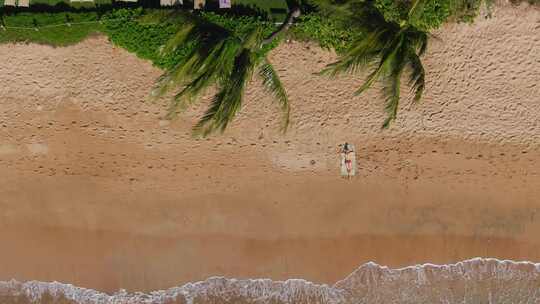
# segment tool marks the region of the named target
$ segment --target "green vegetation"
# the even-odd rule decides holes
[[[493,4],[494,4],[494,0],[454,0],[450,3],[452,3],[450,20],[460,22],[472,23],[478,15],[482,6],[485,6],[488,10],[488,14],[490,10]],[[515,0],[514,3],[521,2],[521,0]]]
[[[176,13],[170,19],[178,23],[178,31],[166,44],[162,51],[164,55],[173,54],[181,50],[188,50],[174,67],[167,69],[160,79],[154,92],[157,95],[162,95],[171,90],[176,90],[180,88],[171,105],[170,116],[174,116],[177,112],[185,109],[195,102],[200,95],[209,87],[216,86],[218,90],[206,112],[194,128],[195,133],[205,136],[215,131],[224,131],[241,107],[245,90],[255,71],[261,77],[265,86],[273,95],[278,102],[284,114],[283,129],[287,127],[289,119],[289,107],[287,95],[277,74],[266,57],[269,51],[276,46],[274,27],[253,17],[245,17],[231,18],[208,13],[199,16],[185,13]]]
[[[289,113],[288,100],[284,89],[276,73],[266,57],[270,50],[277,46],[277,39],[266,39],[276,33],[275,25],[254,16],[239,16],[221,15],[210,12],[202,12],[194,14],[162,10],[122,9],[109,14],[103,19],[104,31],[114,43],[136,54],[140,57],[150,60],[166,71],[158,83],[155,94],[162,95],[171,90],[179,89],[171,105],[169,115],[173,116],[193,103],[208,87],[217,86],[219,90],[211,105],[194,130],[202,135],[207,135],[215,131],[223,131],[241,107],[244,89],[255,71],[263,78],[263,83],[275,97],[284,113],[283,128],[287,128]]]
[[[414,21],[416,27],[423,30],[432,30],[438,28],[444,23],[449,21],[460,22],[471,22],[478,14],[483,4],[489,7],[493,4],[494,0],[424,0],[420,2],[422,14],[418,19]],[[368,0],[364,1],[354,0],[307,0],[318,6],[322,14],[335,20],[340,19],[339,15],[343,12],[343,6],[354,6],[361,2],[368,2],[372,3],[387,21],[399,24],[407,20],[408,12],[412,5],[413,0]],[[540,2],[540,0],[513,0],[514,3],[521,2]]]
[[[30,0],[30,4],[33,6],[40,5],[46,5],[51,7],[56,6],[65,5],[66,7],[79,8],[91,8],[95,7],[99,5],[107,4],[111,4],[113,2],[110,0],[97,0],[94,2],[87,1],[71,2],[68,0]]]
[[[78,1],[72,2],[69,0],[30,0],[30,7],[33,9],[37,7],[45,9],[49,11],[56,9],[58,11],[68,9],[82,9],[80,8],[89,9],[95,8],[107,5],[111,6],[113,2],[110,0]],[[4,0],[0,0],[0,9],[4,4]],[[15,11],[19,9],[16,8],[10,7],[10,10]],[[23,8],[24,11],[29,11],[29,9]]]
[[[0,33],[0,43],[11,42],[31,42],[54,45],[55,46],[64,46],[77,43],[83,40],[90,34],[102,31],[102,25],[98,22],[99,18],[97,12],[83,12],[73,13],[69,12],[49,13],[38,13],[22,12],[15,14],[8,14],[3,16],[3,24],[8,28]],[[71,25],[64,25],[69,22]]]
[[[345,14],[347,9],[353,9],[364,1],[346,0],[337,1],[327,0],[311,0],[311,3],[317,6],[320,11],[300,17],[297,24],[292,30],[291,35],[292,39],[316,41],[324,48],[334,49],[340,54],[350,47],[352,42],[362,34],[359,29],[351,31],[351,22],[354,18]],[[438,28],[446,21],[452,20],[460,22],[469,22],[477,16],[481,5],[486,0],[426,0],[422,6],[423,14],[413,22],[415,27],[424,31],[429,31]],[[407,21],[410,2],[399,0],[375,0],[370,2],[381,13],[386,21],[400,24]]]
[[[421,17],[414,20],[414,26],[419,29],[426,30],[436,29],[447,20],[451,13],[451,6],[453,1],[445,0],[427,0],[421,2],[422,9],[422,13]],[[403,1],[387,0],[374,0],[374,5],[384,16],[385,20],[399,24],[407,21],[408,15],[409,3]]]
[[[386,128],[396,119],[400,100],[400,84],[404,71],[410,73],[409,85],[414,92],[414,101],[420,101],[424,89],[425,73],[420,57],[426,52],[430,31],[436,29],[446,21],[470,22],[478,15],[481,5],[490,5],[493,0],[325,0],[311,0],[319,9],[320,20],[312,17],[303,25],[298,25],[301,29],[298,36],[316,40],[324,47],[330,46],[338,51],[341,56],[337,62],[327,67],[322,73],[333,76],[345,72],[354,73],[366,70],[372,70],[365,82],[355,93],[360,94],[370,87],[376,81],[381,81],[387,99],[385,108],[388,115],[382,126]],[[327,34],[327,32],[344,34],[343,39]]]
[[[237,8],[230,11],[188,13],[182,10],[139,8],[114,9],[115,5],[105,6],[112,0],[101,0],[87,8],[77,9],[66,6],[66,0],[32,0],[32,4],[54,5],[51,12],[18,11],[12,8],[2,11],[2,23],[7,29],[0,32],[0,43],[26,41],[62,46],[76,43],[93,33],[105,33],[113,43],[150,61],[165,71],[154,92],[160,95],[172,90],[178,91],[170,109],[171,115],[188,107],[209,87],[217,87],[218,91],[207,111],[194,129],[202,135],[224,130],[240,109],[246,86],[254,73],[258,73],[264,84],[274,95],[284,113],[284,128],[288,124],[289,108],[286,93],[276,73],[267,59],[268,52],[276,46],[285,31],[293,39],[315,41],[325,48],[336,50],[340,57],[338,61],[328,66],[322,73],[332,75],[347,72],[352,73],[369,70],[370,74],[356,93],[360,94],[377,81],[381,81],[387,98],[386,109],[388,116],[382,127],[388,127],[396,118],[400,100],[400,83],[404,73],[409,73],[409,84],[414,93],[414,101],[420,101],[424,88],[425,74],[420,57],[426,52],[430,32],[446,22],[470,22],[477,16],[482,5],[490,5],[493,0],[298,0],[307,13],[296,20],[296,25],[289,30],[290,22],[297,17],[295,9],[289,12],[288,19],[278,30],[268,17],[284,20],[287,7],[286,0],[236,0]],[[540,0],[524,0],[537,4]]]
[[[291,29],[290,36],[294,39],[302,41],[315,41],[322,47],[328,49],[333,49],[340,53],[344,52],[359,35],[357,32],[353,32],[339,27],[338,23],[329,18],[326,18],[318,14],[308,14],[300,17],[296,26]]]
[[[174,28],[170,25],[146,24],[138,19],[149,14],[154,14],[156,10],[144,9],[124,9],[107,12],[103,18],[104,26],[96,22],[92,23],[76,24],[80,22],[97,21],[101,18],[96,11],[79,11],[48,13],[38,12],[13,13],[5,14],[3,18],[4,24],[9,27],[0,37],[0,42],[17,41],[26,41],[63,46],[79,42],[88,35],[97,32],[106,32],[113,42],[137,54],[142,58],[152,60],[158,67],[167,67],[174,64],[177,56],[171,56],[163,58],[157,55],[157,46],[163,43],[173,34]],[[295,39],[317,41],[322,47],[334,49],[341,53],[345,51],[356,38],[360,35],[360,31],[351,31],[349,27],[339,26],[339,16],[327,14],[323,9],[320,13],[316,12],[301,16],[296,25],[291,31],[291,37]],[[418,29],[427,30],[437,28],[445,20],[450,19],[464,21],[470,21],[478,12],[482,0],[426,0],[424,12],[415,25]],[[374,5],[383,15],[387,21],[399,23],[406,19],[407,1],[397,0],[375,0]],[[284,0],[261,1],[257,0],[239,0],[235,2],[251,7],[255,6],[264,13],[270,13],[277,9],[285,10],[287,6]],[[65,3],[66,0],[33,0],[32,3],[46,3],[52,5],[59,3]],[[99,5],[108,4],[112,0],[96,0]],[[331,0],[324,1],[312,0],[316,4],[323,2],[333,3]],[[57,26],[71,21],[72,26]],[[28,27],[31,29],[9,29],[15,27]],[[341,2],[355,2],[350,0],[341,0]]]
[[[174,35],[183,26],[187,26],[189,21],[184,18],[179,18],[174,20],[170,17],[171,9],[147,9],[137,8],[135,9],[120,9],[109,13],[103,17],[103,31],[113,43],[127,50],[136,54],[141,58],[152,61],[155,65],[161,68],[166,69],[172,68],[179,63],[184,56],[191,50],[192,44],[188,43],[178,48],[173,52],[162,54],[160,50]],[[261,26],[268,29],[269,24],[256,17],[242,16],[238,17],[234,16],[220,15],[210,12],[200,12],[198,16],[204,20],[215,23],[237,34],[245,33],[255,26]]]
[[[265,1],[257,0],[235,0],[233,4],[236,5],[244,5],[254,7],[262,10],[265,11],[270,14],[271,13],[273,9],[281,9],[288,10],[288,8],[287,4],[285,0],[263,0]]]
[[[235,0],[232,5],[241,6],[245,6],[261,12],[265,15],[269,17],[273,20],[279,22],[284,20],[286,16],[288,11],[288,7],[286,1],[284,0]]]
[[[387,128],[396,117],[400,100],[400,93],[401,79],[405,69],[409,69],[409,84],[415,93],[414,100],[419,101],[424,90],[425,72],[420,59],[427,47],[428,41],[428,34],[415,26],[422,17],[423,4],[421,0],[414,0],[407,14],[407,19],[396,22],[386,20],[385,16],[377,9],[376,2],[365,1],[346,6],[341,13],[350,15],[344,17],[348,21],[349,27],[364,34],[353,42],[348,50],[337,61],[329,66],[322,72],[333,76],[345,72],[354,73],[371,68],[371,71],[363,85],[355,93],[360,94],[372,86],[375,81],[382,80],[383,90],[387,98],[386,103],[387,118],[383,124],[383,128]]]
[[[157,66],[164,69],[171,68],[179,61],[182,56],[182,50],[170,54],[166,56],[161,56],[159,50],[177,31],[177,27],[173,24],[165,22],[157,22],[148,16],[157,15],[170,10],[144,10],[140,8],[135,9],[122,9],[116,10],[103,17],[103,32],[107,34],[110,40],[115,44],[133,53],[137,54],[138,57],[152,61]]]
[[[414,21],[414,26],[419,29],[426,30],[431,30],[440,27],[443,23],[447,21],[450,16],[458,11],[469,11],[466,5],[466,1],[456,0],[427,0],[421,2],[422,15]],[[384,16],[385,20],[399,24],[402,22],[407,21],[408,16],[407,15],[410,7],[410,3],[402,1],[388,0],[377,0],[373,2],[375,6]],[[477,2],[479,7],[480,1],[475,0],[469,2]],[[458,9],[457,5],[464,5]],[[474,14],[476,15],[477,11],[475,10]],[[473,14],[472,12],[468,12],[468,14]]]

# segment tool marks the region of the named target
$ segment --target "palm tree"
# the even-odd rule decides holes
[[[375,8],[373,0],[359,1],[344,0],[341,5],[332,4],[329,0],[318,1],[321,6],[332,10],[331,14],[336,17],[340,17],[351,29],[360,31],[362,34],[358,40],[354,41],[349,49],[341,55],[337,62],[331,64],[321,73],[333,76],[345,72],[354,73],[368,69],[372,70],[362,85],[354,94],[360,94],[372,86],[375,81],[382,80],[383,90],[386,97],[386,111],[388,115],[383,124],[383,128],[387,128],[396,118],[400,99],[401,78],[406,69],[409,74],[409,84],[414,92],[414,101],[418,102],[421,98],[425,85],[425,72],[420,57],[425,53],[428,43],[428,33],[415,26],[415,21],[422,15],[423,0],[416,0],[412,1],[406,20],[396,23],[385,20],[382,14]]]
[[[275,41],[280,34],[288,29],[295,18],[299,16],[299,9],[292,9],[285,23],[278,29],[266,37],[264,27],[255,25],[240,34],[199,16],[180,12],[182,21],[181,28],[168,42],[163,49],[163,55],[173,52],[178,48],[187,44],[191,44],[190,50],[186,56],[172,68],[165,72],[158,81],[156,95],[162,95],[171,90],[180,87],[171,104],[169,112],[169,117],[186,108],[194,102],[207,88],[215,86],[218,90],[213,98],[209,107],[194,128],[195,133],[204,136],[218,130],[223,132],[241,108],[246,86],[255,72],[262,78],[262,83],[272,94],[277,101],[283,113],[283,119],[282,130],[285,131],[288,125],[290,108],[286,92],[280,79],[267,57],[270,50],[276,45]]]

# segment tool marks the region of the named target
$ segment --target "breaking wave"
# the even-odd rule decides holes
[[[540,304],[540,263],[506,261],[476,258],[454,264],[442,265],[425,264],[398,269],[392,269],[372,263],[364,264],[346,278],[338,282],[333,286],[315,284],[304,280],[294,279],[283,281],[274,281],[267,279],[240,280],[215,277],[199,282],[148,293],[129,293],[123,290],[111,295],[93,290],[56,282],[51,283],[32,281],[22,283],[14,280],[5,282],[0,281],[0,303],[11,304],[39,303],[44,304],[199,304],[362,304],[426,303],[463,304],[500,304],[504,303],[521,304]]]

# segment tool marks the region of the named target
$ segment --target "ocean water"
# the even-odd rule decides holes
[[[59,304],[125,304],[129,303],[162,304],[264,304],[392,304],[396,303],[413,304],[444,304],[540,304],[540,264],[477,258],[453,264],[443,265],[426,264],[397,269],[392,269],[372,263],[362,265],[347,277],[332,286],[315,284],[301,279],[293,279],[285,281],[274,281],[267,279],[256,279],[240,280],[215,277],[199,282],[148,293],[129,293],[122,290],[110,295],[97,291],[62,283],[31,281],[27,282],[7,281],[0,281],[0,304],[24,304],[28,303]]]

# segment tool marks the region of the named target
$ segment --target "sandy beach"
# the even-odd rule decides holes
[[[61,48],[32,44],[0,45],[0,244],[0,280],[55,280],[108,292],[120,289],[150,291],[220,275],[239,278],[301,278],[320,283],[334,283],[368,260],[396,268],[426,262],[444,264],[479,256],[540,262],[540,12],[525,5],[517,7],[504,5],[495,9],[492,19],[479,18],[475,24],[448,24],[437,32],[424,59],[428,85],[421,105],[403,101],[399,118],[389,130],[379,130],[384,119],[383,100],[377,86],[361,96],[352,96],[363,77],[345,76],[333,79],[313,75],[337,56],[310,43],[288,42],[275,49],[270,57],[288,91],[292,105],[292,126],[284,136],[278,132],[280,112],[256,79],[247,91],[245,107],[225,134],[203,139],[192,138],[190,128],[204,110],[209,98],[171,122],[163,119],[168,100],[149,101],[149,93],[161,70],[109,43],[105,37],[92,37],[77,45]],[[349,141],[357,147],[358,175],[350,181],[340,178],[337,145]]]

